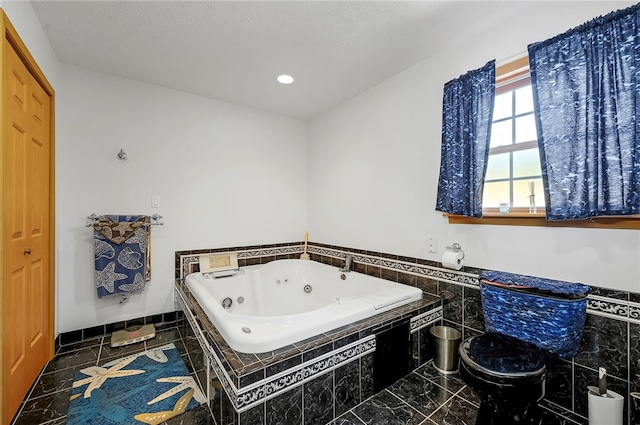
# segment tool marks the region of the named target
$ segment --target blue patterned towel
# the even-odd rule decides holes
[[[132,216],[121,216],[110,215],[100,217],[94,225],[95,253],[95,272],[98,297],[103,297],[113,295],[140,291],[144,289],[145,281],[150,280],[149,253],[149,234],[150,220],[149,216],[136,215]]]

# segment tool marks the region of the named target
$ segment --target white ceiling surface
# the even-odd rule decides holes
[[[49,1],[31,1],[36,13],[60,61],[66,63],[216,99],[302,119],[308,119],[414,65],[453,43],[463,41],[526,7],[524,2],[434,1],[114,1]],[[276,82],[276,77],[284,72],[297,78],[293,85],[285,86]]]

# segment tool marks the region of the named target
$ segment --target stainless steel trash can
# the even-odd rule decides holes
[[[431,336],[433,335],[435,342],[434,366],[440,373],[447,374],[455,373],[458,371],[459,359],[459,355],[458,351],[461,338],[461,333],[456,329],[446,326],[435,326],[430,329]]]

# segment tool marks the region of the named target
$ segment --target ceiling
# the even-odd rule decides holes
[[[300,119],[308,119],[418,63],[450,45],[468,39],[512,14],[521,12],[525,2],[444,1],[58,1],[30,1],[58,58],[61,62]],[[290,85],[279,84],[275,78],[282,73],[294,75],[296,81]]]

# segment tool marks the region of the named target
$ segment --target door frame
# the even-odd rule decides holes
[[[48,313],[48,333],[45,337],[45,345],[47,349],[47,358],[52,359],[55,354],[55,301],[56,297],[55,250],[55,91],[9,20],[4,10],[0,7],[0,28],[5,38],[15,51],[35,79],[42,87],[51,100],[50,115],[50,150],[49,165],[50,169],[49,178],[49,244],[47,253],[49,257],[49,268],[47,272],[49,288]],[[0,418],[5,417],[4,392],[9,390],[6,385],[4,373],[3,342],[3,322],[4,312],[2,308],[4,297],[4,282],[0,280],[0,366]],[[4,240],[4,226],[0,225],[0,276],[4,276],[5,267],[4,262],[4,249],[2,241]],[[4,186],[3,174],[1,169],[2,157],[4,149],[0,147],[0,188]],[[0,80],[0,95],[4,96],[7,90],[1,77]],[[5,122],[5,112],[3,108],[3,102],[0,102],[0,113],[1,121]],[[0,58],[4,57],[4,40],[0,45]],[[3,208],[0,208],[0,224],[4,223]],[[0,134],[0,140],[4,147],[4,136]],[[0,197],[0,204],[8,201]]]

